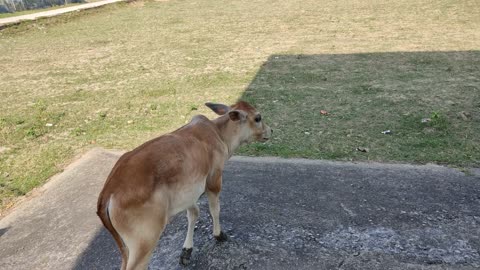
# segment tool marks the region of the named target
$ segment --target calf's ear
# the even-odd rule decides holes
[[[248,114],[244,111],[240,110],[233,110],[228,112],[229,116],[229,118],[233,121],[242,121],[246,119],[247,115]]]
[[[208,102],[204,104],[217,114],[219,115],[223,115],[230,111],[230,107],[226,105],[217,103],[215,103]]]

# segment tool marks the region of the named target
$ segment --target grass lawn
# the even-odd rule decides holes
[[[106,7],[22,24],[0,31],[0,147],[8,148],[0,152],[0,209],[6,209],[15,197],[26,193],[59,171],[77,155],[97,146],[109,148],[130,149],[155,136],[172,130],[187,122],[194,114],[203,113],[214,117],[202,104],[206,101],[232,103],[239,98],[254,102],[275,131],[271,142],[243,147],[239,154],[268,155],[345,160],[363,160],[424,163],[429,162],[459,166],[480,166],[480,21],[480,7],[476,0],[401,1],[307,0],[274,1],[172,0],[114,4]],[[356,151],[357,147],[368,148],[368,152]],[[421,123],[422,118],[431,118],[429,123]],[[389,128],[391,136],[380,133]],[[321,114],[320,110],[326,110],[328,115]]]

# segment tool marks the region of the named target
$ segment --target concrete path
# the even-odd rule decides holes
[[[480,175],[467,176],[457,170],[436,166],[423,166],[343,163],[335,162],[236,157],[229,162],[224,174],[224,188],[221,198],[221,221],[224,229],[231,237],[228,242],[217,244],[211,237],[211,223],[205,198],[200,199],[201,215],[194,238],[195,246],[191,265],[184,269],[410,269],[480,269]],[[49,182],[35,197],[21,204],[12,213],[0,220],[0,269],[118,269],[120,261],[118,252],[109,234],[104,230],[95,214],[96,199],[106,177],[120,153],[96,149],[87,154]],[[174,218],[167,228],[153,256],[150,269],[183,269],[177,263],[186,232],[186,219],[183,214]]]
[[[105,0],[101,1],[78,5],[75,6],[40,12],[19,16],[11,17],[0,19],[0,28],[23,21],[35,20],[39,18],[47,17],[51,17],[70,12],[77,11],[94,8],[113,3],[119,2],[125,0]]]

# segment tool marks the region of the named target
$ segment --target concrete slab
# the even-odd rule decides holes
[[[47,11],[39,12],[34,13],[25,15],[11,17],[0,19],[0,29],[9,25],[15,24],[19,23],[23,21],[35,20],[39,18],[51,17],[63,14],[70,12],[77,11],[94,8],[113,3],[119,2],[125,0],[103,0],[101,1],[78,5],[70,7],[61,8]]]
[[[217,244],[211,237],[211,223],[205,198],[200,199],[201,216],[197,224],[192,262],[186,269],[476,269],[480,266],[480,177],[476,175],[465,175],[457,170],[436,166],[423,166],[376,164],[360,164],[318,161],[235,157],[229,162],[224,174],[224,188],[221,199],[221,219],[224,230],[232,237],[227,243]],[[120,153],[96,149],[55,177],[44,187],[40,195],[23,203],[0,221],[0,269],[118,269],[120,261],[118,252],[109,234],[104,230],[95,214],[96,199],[106,177]],[[184,269],[177,264],[186,231],[186,217],[179,214],[168,226],[153,256],[150,269]]]

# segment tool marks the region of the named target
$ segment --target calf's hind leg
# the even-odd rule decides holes
[[[151,209],[138,209],[134,211],[128,211],[128,215],[124,212],[119,214],[115,220],[122,220],[122,223],[115,222],[114,225],[123,240],[128,251],[126,270],[142,270],[147,269],[153,251],[161,235],[164,230],[168,220],[167,216],[163,211],[159,214],[157,209],[153,210]]]
[[[193,248],[193,241],[194,227],[199,215],[199,209],[198,207],[195,203],[194,205],[187,209],[188,228],[187,235],[185,240],[180,258],[180,264],[185,265],[187,265],[190,261],[191,256]]]

